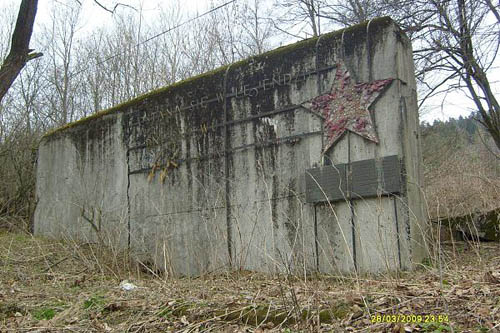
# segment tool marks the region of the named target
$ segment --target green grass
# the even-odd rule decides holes
[[[44,307],[37,309],[32,312],[33,317],[38,320],[48,320],[52,319],[55,315],[56,314],[56,310],[52,308],[48,307]]]
[[[93,296],[84,301],[83,308],[87,310],[98,308],[102,308],[105,304],[105,300],[104,296],[96,295],[94,296]]]
[[[450,326],[444,323],[437,323],[431,322],[433,323],[422,323],[421,326],[424,330],[424,332],[440,333],[447,332],[451,332],[451,330]]]

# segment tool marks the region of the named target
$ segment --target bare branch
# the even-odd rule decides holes
[[[104,10],[112,14],[114,14],[116,10],[119,6],[127,7],[137,11],[134,7],[123,3],[116,3],[112,10],[107,8],[107,7],[102,4],[97,0],[94,0],[94,4],[95,3]],[[75,0],[77,1],[79,0]]]

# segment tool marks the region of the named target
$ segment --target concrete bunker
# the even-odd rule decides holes
[[[35,233],[52,237],[67,235],[81,239],[105,239],[130,250],[136,255],[176,274],[193,276],[226,269],[242,269],[270,272],[292,270],[328,272],[379,272],[410,268],[425,255],[424,234],[426,218],[421,193],[421,158],[415,82],[411,46],[406,36],[389,18],[379,18],[362,24],[277,49],[166,87],[58,129],[44,136],[39,147],[36,190],[38,202],[35,214]]]

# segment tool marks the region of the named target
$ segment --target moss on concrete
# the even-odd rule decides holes
[[[172,91],[185,87],[199,80],[212,78],[218,75],[223,75],[229,67],[232,70],[240,68],[248,64],[252,61],[275,59],[279,59],[283,60],[284,56],[296,51],[315,47],[319,37],[315,37],[280,47],[257,56],[248,58],[187,79],[180,81],[168,86],[153,90],[145,94],[107,109],[95,113],[89,116],[50,131],[43,136],[47,137],[64,130],[88,123],[93,120],[115,113],[122,112],[131,107],[138,105],[142,102]],[[348,36],[355,36],[366,33],[368,22],[370,25],[369,34],[378,34],[383,28],[388,26],[394,22],[388,17],[381,17],[368,21],[340,30],[328,33],[321,36],[321,43],[337,39],[343,35]],[[349,38],[350,43],[356,39]]]

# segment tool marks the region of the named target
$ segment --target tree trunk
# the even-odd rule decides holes
[[[12,36],[11,49],[5,60],[0,68],[0,102],[22,69],[28,61],[43,55],[40,53],[30,53],[29,44],[31,38],[37,7],[38,0],[22,0],[19,11],[14,32]]]

